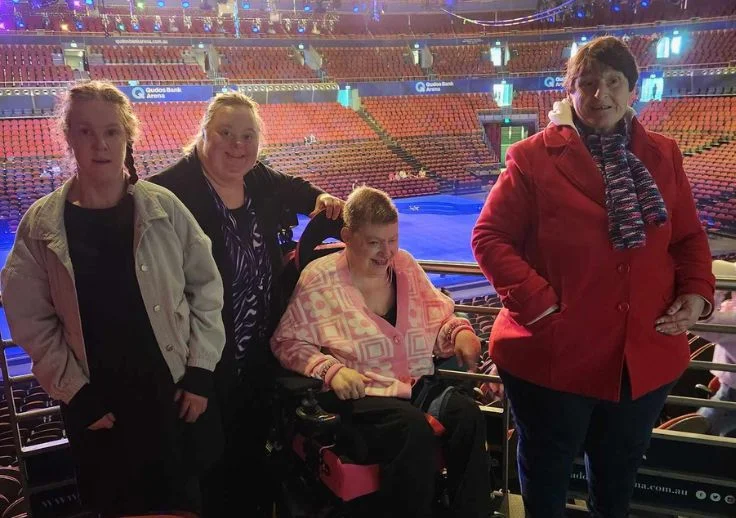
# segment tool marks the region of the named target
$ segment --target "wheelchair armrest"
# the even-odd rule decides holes
[[[278,390],[282,391],[291,396],[297,397],[307,393],[308,389],[316,390],[320,390],[323,384],[322,380],[305,376],[295,372],[280,368],[276,374],[274,381]]]

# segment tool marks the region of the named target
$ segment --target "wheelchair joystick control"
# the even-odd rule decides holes
[[[316,398],[314,389],[308,389],[306,396],[302,399],[300,408],[303,410],[304,414],[312,416],[316,414],[321,410],[319,406]]]
[[[309,436],[316,436],[331,432],[339,425],[340,419],[338,415],[325,412],[319,405],[313,389],[308,389],[306,395],[302,400],[300,405],[296,410],[296,414],[298,418],[299,426],[303,433]]]

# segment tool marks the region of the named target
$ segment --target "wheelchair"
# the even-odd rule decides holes
[[[272,432],[267,445],[267,453],[272,464],[272,473],[279,473],[280,485],[274,516],[278,518],[354,518],[382,516],[381,507],[379,466],[353,460],[354,442],[359,439],[350,436],[343,426],[339,415],[324,412],[319,403],[319,395],[322,390],[322,381],[281,369],[275,379],[272,406]],[[293,289],[301,271],[311,260],[343,249],[339,234],[343,221],[329,221],[322,212],[311,220],[290,255],[286,270],[288,296]],[[435,453],[439,458],[433,517],[451,516],[442,451],[439,447]],[[487,418],[488,442],[501,445],[502,430],[498,408],[480,406]],[[443,426],[429,415],[429,423],[438,439],[442,436]],[[499,449],[490,464],[500,467],[502,454]],[[491,475],[493,482],[500,479],[500,469]],[[494,499],[489,495],[494,507],[501,506],[500,499]],[[451,358],[442,368],[451,368],[455,358]],[[335,241],[325,245],[327,238]],[[468,386],[471,394],[474,387]],[[497,513],[490,516],[504,516]]]

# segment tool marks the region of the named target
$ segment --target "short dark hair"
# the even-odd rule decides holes
[[[578,49],[576,54],[568,60],[564,86],[568,92],[573,92],[575,88],[575,81],[587,71],[598,71],[607,66],[624,74],[629,84],[629,91],[633,91],[638,80],[639,72],[635,57],[624,42],[614,36],[604,36],[592,40]]]

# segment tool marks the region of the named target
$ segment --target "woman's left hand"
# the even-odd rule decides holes
[[[336,220],[340,215],[345,202],[327,193],[323,193],[317,198],[314,210],[312,212],[309,216],[312,217],[324,209],[327,217],[332,220]]]
[[[467,366],[468,371],[475,371],[477,368],[478,359],[480,355],[481,342],[474,332],[467,329],[463,329],[457,333],[455,337],[454,352],[460,366]]]
[[[699,295],[695,294],[685,294],[677,297],[668,309],[666,314],[655,321],[657,331],[666,335],[677,335],[685,333],[690,327],[694,325],[701,316],[705,307],[705,299]]]
[[[178,389],[175,394],[174,402],[179,402],[180,404],[179,418],[183,418],[188,423],[193,423],[206,411],[208,403],[208,398]]]

